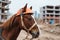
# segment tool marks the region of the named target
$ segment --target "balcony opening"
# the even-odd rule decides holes
[[[47,6],[47,8],[53,9],[53,6]]]
[[[55,11],[51,10],[47,10],[47,13],[53,13]]]
[[[59,9],[58,5],[57,7],[56,5],[55,9]]]
[[[52,17],[55,15],[50,15]]]
[[[1,15],[1,19],[7,19],[7,15]]]
[[[49,17],[49,14],[47,14],[47,17]]]
[[[59,11],[55,11],[55,13],[59,13]]]
[[[45,11],[42,12],[45,13]]]
[[[45,15],[42,16],[45,17]]]
[[[59,15],[55,15],[55,17],[59,17]]]
[[[4,11],[6,10],[2,9],[2,13],[4,13]]]

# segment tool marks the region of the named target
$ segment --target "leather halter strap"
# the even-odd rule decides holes
[[[27,29],[23,21],[23,16],[21,14],[21,21],[22,25],[24,28],[25,29],[29,31],[36,25],[37,25],[36,21],[34,19],[35,23],[28,29]]]

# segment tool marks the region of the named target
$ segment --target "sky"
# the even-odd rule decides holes
[[[28,9],[31,5],[32,7],[34,12],[35,11],[40,12],[40,7],[46,6],[47,5],[51,5],[55,6],[56,5],[60,5],[60,0],[10,0],[11,2],[9,5],[10,10],[9,10],[11,14],[15,14],[20,8],[24,7],[25,4],[28,3]]]

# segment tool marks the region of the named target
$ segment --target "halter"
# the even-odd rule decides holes
[[[36,25],[38,24],[36,22],[34,18],[35,23],[28,29],[26,27],[23,21],[23,16],[22,15],[24,14],[21,14],[21,21],[22,25],[24,28],[25,29],[28,31],[32,30],[32,28]]]
[[[23,40],[28,39],[30,29],[31,31],[32,29],[32,28],[36,25],[38,24],[36,22],[34,18],[35,23],[28,29],[26,27],[23,21],[23,16],[22,15],[24,14],[21,14],[21,21],[23,27],[25,27],[23,28],[27,30],[27,35],[25,39]]]

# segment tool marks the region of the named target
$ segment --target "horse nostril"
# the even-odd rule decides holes
[[[39,37],[39,32],[37,32],[36,36]]]
[[[39,37],[39,32],[33,32],[32,35],[33,38],[35,38]]]
[[[36,33],[39,35],[39,32]]]

